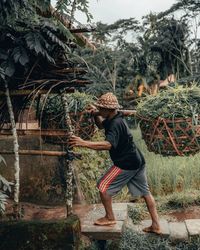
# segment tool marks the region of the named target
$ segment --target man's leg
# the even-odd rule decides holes
[[[106,212],[106,216],[105,217],[109,220],[115,220],[115,219],[112,207],[112,197],[106,193],[102,193],[100,192],[101,201],[102,201],[104,207]]]
[[[102,203],[105,209],[106,214],[105,217],[99,219],[93,224],[100,225],[111,225],[116,224],[116,223],[112,207],[112,197],[105,192],[105,193],[100,192],[100,195]]]
[[[105,174],[98,180],[97,185],[98,188],[100,192],[100,195],[102,203],[105,209],[106,214],[105,217],[98,219],[95,223],[95,224],[100,225],[107,225],[116,224],[112,207],[112,196],[120,191],[127,181],[125,183],[124,180],[124,175],[123,170],[115,166],[112,166],[111,168],[107,170]]]
[[[143,231],[148,232],[153,232],[159,234],[161,234],[160,224],[159,223],[159,219],[156,207],[155,201],[152,195],[150,194],[144,196],[143,197],[145,201],[149,212],[152,220],[152,225],[149,227],[143,229]]]

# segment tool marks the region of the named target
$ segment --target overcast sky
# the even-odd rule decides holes
[[[90,11],[94,18],[93,22],[100,21],[101,21],[105,23],[112,23],[119,19],[123,19],[133,17],[137,19],[141,19],[141,17],[151,12],[158,12],[163,11],[169,8],[172,4],[176,3],[176,0],[97,0],[99,1],[93,0],[89,0]],[[78,13],[77,18],[81,22],[85,22],[84,17],[83,19],[83,14],[79,15]]]
[[[176,0],[97,0],[89,0],[89,9],[94,18],[92,22],[103,21],[101,22],[108,23],[112,23],[119,19],[123,19],[133,17],[137,19],[141,19],[141,17],[151,12],[158,12],[163,11],[169,8],[172,4],[176,3]],[[76,18],[79,22],[84,23],[86,23],[86,19],[83,14],[78,13],[77,15],[76,13]],[[57,0],[52,0],[53,5],[56,1]]]

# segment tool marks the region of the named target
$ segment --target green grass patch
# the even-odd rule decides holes
[[[128,215],[131,219],[133,223],[134,224],[138,224],[144,219],[146,214],[143,204],[135,204],[132,206],[133,205],[128,205]]]

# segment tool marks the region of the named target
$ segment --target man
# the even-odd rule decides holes
[[[96,150],[109,150],[110,156],[114,164],[99,180],[97,186],[100,192],[100,197],[105,209],[106,214],[105,217],[99,219],[94,223],[97,225],[112,225],[116,223],[112,207],[112,196],[119,192],[126,184],[133,196],[142,196],[145,201],[152,220],[152,225],[142,230],[146,232],[152,232],[157,234],[161,233],[157,212],[154,199],[151,194],[148,187],[145,169],[145,160],[139,149],[135,145],[131,133],[126,123],[123,118],[123,114],[117,110],[121,107],[120,106],[116,97],[116,96],[111,93],[107,93],[100,97],[95,105],[98,109],[98,112],[93,112],[97,126],[105,129],[105,141],[94,142],[81,139],[80,137],[72,136],[69,142],[70,146],[75,147],[85,147]]]

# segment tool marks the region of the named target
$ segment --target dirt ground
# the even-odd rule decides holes
[[[170,212],[168,214],[169,218],[173,218],[177,221],[183,221],[189,219],[199,219],[200,217],[200,206],[193,206],[188,208],[182,209],[180,209],[176,211]]]

